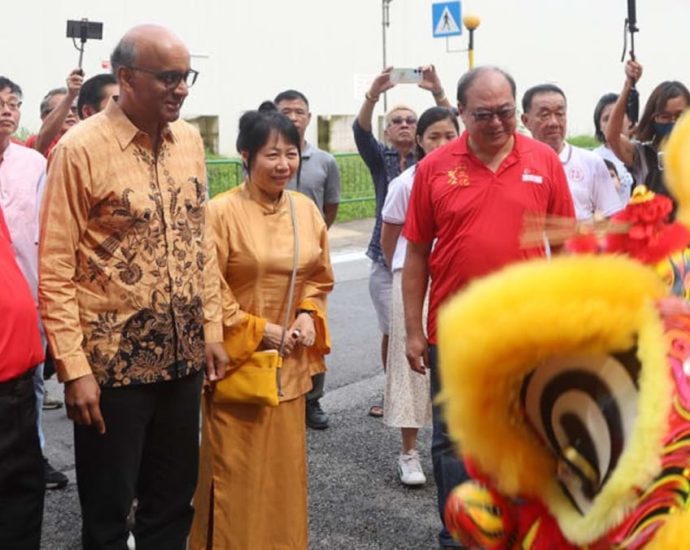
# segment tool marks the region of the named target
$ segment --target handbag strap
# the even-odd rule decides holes
[[[290,317],[292,311],[294,300],[294,294],[296,282],[296,278],[299,260],[299,245],[298,222],[295,210],[294,199],[289,191],[285,190],[288,199],[290,211],[293,233],[293,264],[288,295],[288,301],[284,321],[279,353],[282,357],[285,342],[286,332],[288,329]]]

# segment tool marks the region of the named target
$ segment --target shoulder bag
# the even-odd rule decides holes
[[[285,190],[288,198],[293,232],[293,264],[288,296],[288,301],[283,324],[283,333],[279,349],[256,351],[241,365],[233,370],[223,379],[216,383],[213,395],[214,402],[223,403],[239,403],[261,405],[274,407],[279,405],[281,395],[280,378],[280,370],[284,364],[282,354],[293,307],[296,279],[299,257],[299,242],[297,220],[293,199],[289,192]]]

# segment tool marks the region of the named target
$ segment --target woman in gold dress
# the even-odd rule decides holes
[[[282,395],[278,407],[214,402],[212,390],[205,395],[199,479],[194,501],[195,515],[190,538],[191,550],[217,549],[230,550],[306,550],[308,546],[307,481],[305,418],[305,395],[311,387],[310,372],[331,349],[326,319],[326,297],[334,285],[325,224],[319,211],[308,197],[285,189],[288,182],[298,173],[301,159],[299,134],[291,121],[264,103],[258,111],[250,111],[241,116],[237,147],[248,174],[243,184],[214,198],[208,205],[208,224],[213,230],[222,283],[224,340],[230,358],[229,375],[256,350],[283,348],[284,361],[280,376]],[[293,267],[293,219],[288,192],[294,206],[299,253],[290,326],[284,334],[284,322]]]

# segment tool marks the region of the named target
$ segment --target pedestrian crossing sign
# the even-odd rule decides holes
[[[461,1],[454,1],[452,2],[445,2],[432,4],[432,9],[433,37],[442,37],[457,36],[462,34],[461,15]]]

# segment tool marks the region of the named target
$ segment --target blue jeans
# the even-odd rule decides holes
[[[42,451],[45,446],[45,438],[42,426],[43,412],[42,408],[45,395],[45,383],[43,377],[44,363],[40,363],[34,370],[33,380],[36,406],[37,412],[37,425],[40,447]]]
[[[458,459],[453,446],[448,436],[446,424],[443,419],[441,407],[435,404],[435,399],[440,390],[440,383],[438,375],[437,350],[435,345],[429,345],[429,369],[432,406],[432,423],[433,429],[431,450],[434,476],[437,489],[438,510],[442,523],[447,496],[453,488],[469,478],[462,461]],[[439,534],[439,545],[444,546],[461,548],[459,544],[453,540],[444,525]]]

